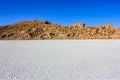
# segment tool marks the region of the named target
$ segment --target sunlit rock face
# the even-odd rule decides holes
[[[8,26],[0,27],[0,40],[45,40],[52,39],[50,40],[57,39],[120,39],[120,29],[118,28],[114,28],[112,24],[108,24],[100,26],[85,26],[85,24],[83,23],[77,23],[72,25],[68,27],[69,26],[61,26],[57,24],[51,24],[48,22],[43,22],[36,20],[32,21],[29,21],[21,22]]]
[[[76,23],[78,24],[73,24],[72,28],[73,27],[75,29],[82,29],[86,26],[85,25],[84,23]]]
[[[111,24],[106,24],[105,27],[107,29],[109,29],[113,28],[113,25]]]

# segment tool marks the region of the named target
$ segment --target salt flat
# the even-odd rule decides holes
[[[70,40],[53,40],[39,41],[35,40],[37,41],[0,41],[0,80],[120,80],[120,41],[118,40]]]

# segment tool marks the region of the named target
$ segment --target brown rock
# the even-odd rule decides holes
[[[81,29],[85,27],[85,24],[83,23],[76,23],[78,24],[73,24],[72,28],[73,27],[75,29]]]
[[[107,24],[106,26],[105,24],[105,29],[110,29],[114,26],[111,24]]]

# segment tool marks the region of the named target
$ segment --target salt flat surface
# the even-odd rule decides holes
[[[118,40],[113,40],[115,41],[109,40],[103,40],[105,41],[99,40],[95,40],[79,41],[71,40],[67,41],[61,40],[51,41],[48,40],[44,41],[0,41],[0,80],[120,80],[120,41]]]

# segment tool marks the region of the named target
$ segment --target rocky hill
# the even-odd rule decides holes
[[[38,20],[33,20],[35,21],[27,21],[16,23],[12,25],[2,26],[0,26],[0,40],[46,40],[50,39],[54,40],[59,39],[120,39],[120,29],[118,28],[113,28],[112,24],[108,24],[103,26],[88,26],[86,27],[84,23],[72,24],[74,25],[67,27],[69,26],[61,26],[57,24],[52,24],[49,22],[48,21],[42,22]]]

